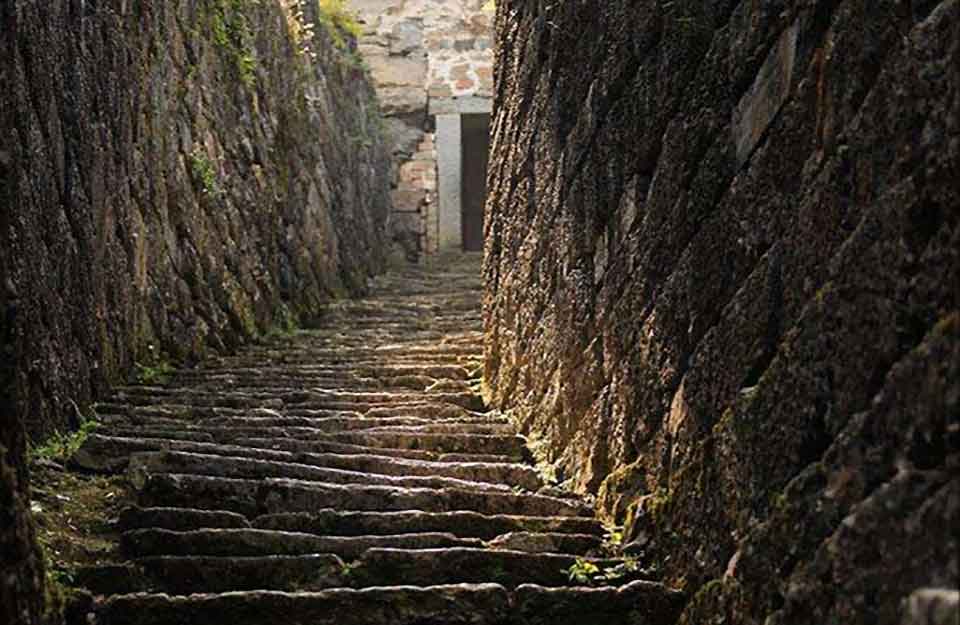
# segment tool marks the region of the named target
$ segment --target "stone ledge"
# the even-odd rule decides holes
[[[430,115],[454,114],[489,114],[492,109],[492,100],[488,98],[473,96],[466,96],[462,97],[453,97],[433,98],[429,99],[428,108]]]

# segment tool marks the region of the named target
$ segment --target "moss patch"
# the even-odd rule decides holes
[[[44,554],[49,590],[48,609],[60,610],[77,585],[77,573],[83,567],[119,561],[118,547],[119,535],[112,521],[117,518],[120,510],[132,502],[132,497],[125,479],[121,477],[89,476],[64,471],[49,461],[37,461],[31,467],[31,483],[33,498],[31,506],[37,527],[37,538]]]

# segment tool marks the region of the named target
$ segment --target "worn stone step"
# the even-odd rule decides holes
[[[251,522],[254,527],[277,530],[311,533],[323,535],[372,535],[429,532],[448,532],[460,536],[490,540],[513,532],[564,533],[595,536],[599,541],[605,532],[602,524],[592,517],[554,516],[488,515],[472,511],[434,512],[415,511],[371,512],[324,509],[316,511],[295,513],[287,512],[269,514],[254,518]]]
[[[248,528],[252,526],[246,517],[235,512],[220,510],[202,510],[190,508],[163,507],[145,508],[131,506],[122,510],[118,518],[117,525],[121,531],[125,531],[149,528],[163,529],[177,531],[187,531],[206,528],[215,529],[237,529]]]
[[[656,582],[637,580],[619,587],[611,586],[595,587],[551,588],[530,584],[520,585],[512,591],[510,622],[522,625],[623,625],[629,623],[648,625],[672,625],[677,622],[686,603],[685,595]]]
[[[118,426],[112,430],[117,436],[131,438],[138,437],[177,440],[190,440],[202,442],[237,443],[245,439],[270,438],[283,438],[304,441],[323,441],[371,448],[423,450],[439,453],[461,453],[495,455],[521,459],[525,457],[525,442],[519,436],[443,434],[389,431],[385,432],[341,432],[331,433],[311,428],[297,427],[271,428],[237,428],[205,427],[201,425],[191,425],[178,430],[148,427],[131,428]]]
[[[315,590],[343,586],[343,574],[347,567],[342,559],[334,554],[317,554],[254,556],[245,557],[229,556],[154,556],[140,558],[120,566],[113,565],[87,567],[78,574],[87,589],[96,594],[108,595],[129,592],[159,592],[175,594],[191,594],[199,592],[224,592],[262,589],[295,591],[302,590]]]
[[[482,317],[471,311],[463,310],[463,315],[457,315],[455,310],[440,314],[424,315],[420,317],[399,317],[388,315],[376,319],[377,323],[369,323],[371,318],[364,319],[365,323],[361,323],[345,327],[343,315],[332,315],[325,321],[324,326],[312,330],[304,336],[312,345],[332,336],[355,336],[397,340],[407,342],[412,338],[425,343],[441,343],[449,341],[451,335],[473,334],[480,335],[482,328]],[[283,345],[285,341],[273,341],[271,345]],[[365,346],[371,345],[368,341]]]
[[[240,408],[281,408],[287,406],[296,406],[307,408],[345,410],[365,410],[378,407],[413,406],[424,403],[433,403],[457,406],[469,411],[483,411],[485,408],[481,399],[471,391],[448,392],[443,390],[427,392],[394,391],[366,392],[312,389],[308,391],[295,391],[289,388],[285,393],[273,392],[241,393],[182,391],[176,388],[159,390],[151,389],[140,392],[117,393],[104,405],[118,407],[125,405],[130,406],[161,407],[176,413],[182,413],[192,408],[207,407]]]
[[[349,379],[353,377],[366,378],[384,378],[410,376],[424,376],[436,379],[459,379],[464,380],[469,377],[469,368],[457,365],[436,365],[398,364],[387,361],[379,361],[369,365],[318,363],[305,364],[295,367],[274,362],[266,363],[260,362],[244,366],[230,366],[224,365],[179,371],[186,381],[201,380],[208,376],[237,376],[256,375],[265,371],[288,372],[293,374],[332,376],[342,379]]]
[[[183,404],[158,404],[139,406],[109,403],[99,404],[96,410],[99,420],[105,423],[132,424],[162,423],[165,418],[169,425],[181,426],[181,422],[198,422],[220,417],[269,416],[279,415],[292,418],[353,418],[357,419],[390,418],[416,418],[431,421],[458,420],[485,422],[504,421],[494,413],[476,412],[454,405],[425,401],[412,404],[364,409],[364,411],[321,408],[312,408],[302,405],[282,406],[276,409],[261,407],[239,408],[212,406],[194,406]]]
[[[512,492],[509,485],[430,475],[417,476],[380,474],[323,467],[295,463],[166,450],[157,452],[142,452],[131,455],[129,466],[132,483],[141,485],[148,475],[168,473],[202,475],[233,478],[288,478],[306,482],[315,482],[324,485],[376,485],[403,488],[434,489],[451,488],[483,492]]]
[[[499,454],[448,453],[426,450],[402,449],[383,447],[373,447],[326,441],[304,441],[278,437],[269,437],[265,438],[238,438],[234,443],[254,448],[284,450],[294,452],[377,455],[398,458],[450,463],[470,462],[491,463],[513,463],[522,457]]]
[[[236,428],[198,425],[194,424],[178,429],[149,427],[116,427],[111,430],[117,437],[134,438],[139,437],[156,439],[185,440],[226,444],[235,444],[244,439],[271,438],[283,438],[304,441],[324,441],[371,448],[425,450],[440,453],[461,453],[495,455],[521,459],[525,457],[525,441],[518,436],[502,435],[439,433],[421,433],[414,430],[384,431],[327,432],[313,428],[297,427]]]
[[[227,389],[241,388],[245,385],[250,385],[250,392],[259,391],[263,386],[283,388],[317,388],[346,387],[358,384],[385,385],[416,382],[420,390],[436,380],[467,381],[470,372],[457,367],[448,372],[438,368],[428,374],[417,370],[409,371],[358,369],[332,369],[327,367],[274,365],[268,366],[207,370],[181,374],[176,380],[179,385],[187,385],[201,391],[209,391],[201,385],[216,383],[225,383]]]
[[[510,611],[510,597],[504,587],[493,584],[481,584],[418,588],[410,586],[387,588],[347,589],[342,588],[313,593],[291,593],[264,591],[217,594],[197,594],[173,597],[163,594],[133,594],[110,597],[97,606],[95,616],[97,625],[211,625],[221,623],[233,625],[261,625],[281,622],[286,625],[502,625],[508,622]]]
[[[370,377],[322,375],[284,371],[268,372],[258,374],[234,374],[219,376],[206,375],[195,379],[191,382],[192,388],[207,392],[225,388],[251,393],[278,390],[285,393],[295,388],[340,388],[363,391],[406,391],[413,390],[420,391],[439,390],[436,385],[444,385],[442,390],[463,392],[471,390],[470,383],[456,378],[436,378],[417,375]],[[177,381],[182,384],[185,380],[181,379]]]
[[[332,416],[320,416],[282,413],[273,410],[255,409],[234,415],[216,415],[191,418],[180,415],[133,415],[118,417],[105,417],[102,423],[117,426],[148,426],[157,428],[204,427],[258,428],[283,427],[303,427],[332,433],[357,430],[369,430],[377,428],[420,428],[435,432],[489,433],[512,434],[516,431],[503,417],[480,413],[443,417],[393,416],[365,416],[355,412],[337,412]]]
[[[203,420],[202,426],[241,428],[301,427],[332,433],[359,431],[371,433],[388,432],[457,433],[461,434],[514,435],[515,431],[511,424],[504,422],[493,422],[482,417],[445,419],[433,419],[414,417],[376,417],[344,418],[336,417],[322,418],[300,417],[216,417]]]
[[[181,474],[154,474],[147,477],[139,494],[139,505],[146,507],[169,506],[216,510],[224,509],[250,516],[280,512],[307,512],[327,508],[362,511],[385,511],[418,510],[433,512],[469,510],[486,514],[508,514],[526,516],[592,516],[592,509],[580,502],[539,495],[512,492],[482,491],[453,488],[402,488],[374,485],[339,485],[278,478],[269,478],[256,480]]]
[[[518,463],[490,462],[442,462],[408,459],[372,454],[347,454],[294,452],[235,445],[152,439],[109,437],[92,433],[70,460],[72,465],[88,471],[101,472],[120,472],[128,469],[131,454],[165,450],[279,462],[350,471],[404,477],[446,477],[475,482],[499,483],[534,491],[542,487],[542,481],[532,467]]]
[[[225,357],[221,364],[228,366],[255,366],[259,363],[266,361],[296,366],[323,363],[328,366],[342,366],[350,368],[364,368],[380,366],[384,364],[427,367],[456,365],[465,366],[475,365],[482,362],[482,350],[459,350],[447,352],[392,354],[369,351],[352,350],[356,353],[338,353],[332,349],[327,349],[325,354],[295,354],[267,353],[253,357]]]
[[[482,354],[482,345],[468,346],[427,345],[413,346],[395,343],[387,343],[374,346],[347,349],[304,345],[292,349],[286,348],[281,352],[269,346],[255,346],[247,348],[236,356],[226,356],[224,362],[253,361],[260,359],[269,360],[276,358],[281,362],[292,362],[303,359],[313,362],[342,362],[352,360],[376,359],[381,360],[402,360],[414,358],[440,358],[462,356],[475,356],[479,350]]]
[[[517,458],[525,458],[525,442],[520,436],[494,435],[430,434],[423,434],[412,432],[379,432],[375,433],[355,432],[345,432],[323,437],[327,440],[369,447],[381,447],[397,449],[423,449],[444,453],[469,453],[502,455]]]
[[[603,548],[603,540],[596,535],[576,533],[516,531],[501,535],[488,542],[486,546],[492,549],[500,549],[533,553],[556,553],[601,556]]]
[[[568,571],[578,560],[578,556],[567,554],[543,553],[463,547],[429,549],[375,548],[365,551],[361,558],[350,565],[350,577],[355,586],[386,586],[407,584],[421,586],[452,583],[471,583],[494,582],[510,588],[527,583],[549,586],[567,586],[571,584]],[[585,558],[603,571],[618,564],[618,560]],[[650,576],[641,571],[637,576]]]
[[[222,529],[203,529],[187,531],[175,531],[153,528],[128,531],[122,534],[120,544],[122,553],[131,558],[138,558],[167,555],[178,556],[207,556],[246,557],[276,555],[304,555],[320,553],[332,553],[344,559],[354,560],[370,549],[388,547],[414,549],[452,547],[483,547],[479,539],[458,537],[450,533],[411,533],[396,535],[343,536],[321,536],[314,534],[250,528]]]

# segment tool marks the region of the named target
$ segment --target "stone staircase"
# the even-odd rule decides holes
[[[167,385],[122,387],[96,409],[104,426],[88,438],[73,462],[89,471],[129,474],[139,503],[120,517],[122,563],[84,569],[81,582],[98,595],[94,622],[101,625],[541,624],[566,625],[673,624],[683,604],[683,596],[653,581],[643,570],[629,570],[611,586],[571,585],[569,568],[590,562],[600,570],[624,570],[603,540],[604,530],[585,503],[541,480],[523,443],[503,416],[486,411],[475,387],[482,356],[479,257],[465,255],[432,272],[413,268],[377,278],[371,298],[333,303],[323,312],[322,329],[281,337],[175,374]]]

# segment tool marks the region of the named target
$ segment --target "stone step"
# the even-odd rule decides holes
[[[668,588],[662,584],[649,581],[639,580],[620,586],[551,588],[530,584],[522,585],[513,590],[511,597],[511,612],[508,623],[519,625],[624,625],[628,623],[647,625],[672,625],[677,622],[686,604],[686,599],[683,593]]]
[[[424,376],[437,379],[468,379],[469,369],[458,365],[439,365],[395,364],[384,360],[371,365],[333,364],[326,363],[318,364],[307,364],[295,367],[274,362],[253,364],[248,366],[218,366],[214,368],[207,367],[190,370],[182,370],[177,374],[183,376],[186,381],[200,380],[207,376],[250,375],[254,377],[268,371],[279,372],[289,372],[293,375],[301,375],[345,376],[341,379],[348,379],[352,377],[369,378],[384,378],[410,376]]]
[[[346,368],[367,368],[388,364],[426,367],[459,365],[464,366],[475,366],[482,362],[482,351],[478,348],[439,352],[403,353],[377,353],[370,350],[361,350],[357,348],[341,353],[332,348],[325,348],[323,353],[297,353],[289,354],[280,352],[238,356],[223,357],[219,365],[231,367],[254,367],[265,362],[272,362],[289,366],[312,365],[323,363],[326,367],[339,365]]]
[[[469,510],[486,514],[506,514],[526,516],[592,516],[592,510],[580,502],[541,495],[453,488],[403,488],[375,485],[341,485],[276,478],[269,478],[256,480],[185,474],[154,474],[147,476],[139,493],[139,505],[146,507],[187,507],[211,510],[227,510],[250,516],[281,512],[307,512],[328,508],[359,511],[390,511],[419,510],[429,512],[446,512]]]
[[[200,393],[223,392],[236,392],[251,395],[269,396],[277,393],[286,395],[312,388],[346,388],[363,392],[422,392],[431,387],[441,385],[460,390],[471,386],[470,371],[465,370],[461,375],[432,376],[420,373],[388,373],[367,375],[343,372],[313,371],[299,371],[277,367],[256,372],[248,371],[229,373],[214,373],[210,372],[178,378],[177,383],[181,388]]]
[[[305,555],[321,553],[334,554],[346,560],[358,559],[369,549],[386,547],[416,549],[452,547],[483,547],[479,539],[458,537],[450,533],[411,533],[396,535],[343,536],[320,536],[316,534],[245,528],[229,529],[206,529],[183,531],[150,528],[128,531],[121,535],[121,551],[125,556],[136,559],[155,556],[205,556],[246,557],[280,555]]]
[[[397,458],[449,463],[471,462],[490,463],[513,463],[522,457],[498,454],[447,453],[427,450],[403,449],[383,447],[373,447],[325,441],[304,441],[278,437],[268,437],[264,438],[240,438],[233,442],[239,445],[255,448],[318,453],[376,455]]]
[[[601,522],[591,517],[557,516],[488,515],[472,511],[434,512],[414,511],[370,512],[323,509],[318,511],[294,513],[286,512],[265,515],[252,519],[252,525],[258,528],[329,535],[372,535],[429,532],[449,532],[461,537],[471,537],[489,540],[514,532],[565,533],[594,536],[599,539],[605,533]]]
[[[195,407],[214,407],[259,409],[292,406],[350,410],[352,406],[372,408],[402,405],[416,405],[428,402],[457,406],[472,411],[481,411],[485,409],[481,399],[470,391],[449,392],[445,390],[412,392],[408,391],[380,392],[362,392],[356,391],[311,389],[305,392],[288,389],[286,393],[276,391],[252,393],[221,392],[201,392],[171,388],[158,389],[154,387],[144,387],[136,391],[116,392],[106,404],[111,406],[125,405],[132,406],[167,407],[171,410],[180,411]]]
[[[510,602],[506,588],[493,584],[422,588],[407,586],[390,588],[346,589],[342,588],[313,593],[293,593],[262,591],[219,594],[193,594],[189,596],[169,596],[165,594],[133,594],[110,597],[97,606],[95,616],[97,625],[199,625],[225,623],[232,625],[260,625],[281,622],[285,625],[500,625],[509,622]]]
[[[492,422],[481,417],[457,419],[429,419],[414,417],[350,418],[326,418],[292,417],[216,417],[202,421],[204,426],[243,428],[301,427],[331,433],[362,431],[370,433],[386,432],[460,433],[465,434],[514,435],[516,431],[511,424],[504,422]]]
[[[203,392],[208,392],[227,389],[251,394],[273,392],[286,393],[299,388],[340,388],[366,392],[381,391],[414,391],[426,392],[438,390],[464,392],[472,390],[469,382],[455,378],[437,378],[417,375],[395,376],[363,377],[351,375],[329,375],[293,372],[286,370],[264,371],[258,374],[253,373],[197,376],[189,381],[193,389]],[[183,384],[187,381],[182,377],[177,380],[178,384]]]
[[[329,303],[318,317],[319,328],[278,336],[175,372],[165,384],[122,387],[96,409],[104,425],[81,446],[71,463],[88,471],[129,472],[140,506],[120,512],[121,552],[131,561],[81,569],[77,576],[95,593],[97,625],[184,625],[188,623],[382,624],[611,625],[631,619],[656,625],[676,622],[683,598],[658,584],[628,581],[648,574],[619,566],[621,588],[572,588],[568,571],[579,557],[611,570],[619,563],[605,558],[604,529],[589,506],[560,489],[543,485],[522,439],[506,417],[486,410],[477,390],[483,359],[482,290],[475,256],[442,272],[413,268],[373,280],[374,297]]]
[[[373,454],[344,454],[283,451],[244,446],[151,439],[108,437],[92,433],[72,458],[71,464],[87,471],[104,472],[120,472],[128,469],[131,454],[165,450],[279,462],[342,470],[402,477],[447,477],[476,482],[499,483],[535,491],[543,485],[535,469],[525,464],[496,462],[441,462],[400,458]]]
[[[316,416],[285,414],[270,410],[256,409],[246,414],[271,416],[222,415],[204,416],[191,418],[180,415],[170,416],[135,414],[127,416],[103,415],[102,423],[119,427],[146,426],[161,428],[197,427],[268,428],[300,427],[332,433],[347,431],[406,428],[428,428],[424,431],[440,432],[449,431],[469,433],[482,433],[513,434],[516,430],[502,417],[482,414],[447,417],[379,416],[369,417],[352,412],[338,412],[336,416]]]
[[[441,343],[449,339],[451,335],[469,333],[478,334],[482,328],[482,316],[467,311],[464,305],[462,317],[450,313],[444,314],[430,313],[417,316],[413,315],[408,316],[392,314],[359,318],[355,324],[342,313],[336,313],[328,316],[321,321],[323,325],[310,331],[303,343],[313,344],[317,340],[335,334],[377,336],[405,341],[409,338],[403,331],[420,333],[424,343]],[[269,344],[283,344],[283,341],[274,341]],[[350,326],[346,328],[342,327],[349,322]]]
[[[303,357],[314,362],[339,362],[375,358],[379,360],[460,356],[474,356],[483,349],[482,342],[475,345],[464,346],[434,345],[420,346],[397,343],[386,343],[371,347],[352,348],[320,347],[303,344],[296,348],[284,348],[281,352],[269,346],[253,346],[243,349],[237,356],[224,356],[224,362],[235,362],[239,360],[274,360],[287,363]]]
[[[526,583],[548,586],[567,586],[571,584],[568,571],[578,560],[578,556],[567,554],[543,553],[463,547],[416,549],[388,548],[373,548],[365,551],[361,558],[350,565],[350,579],[354,587],[404,585],[424,586],[453,583],[474,583],[493,582],[511,588]],[[604,570],[618,565],[618,560],[586,558],[585,560]],[[637,572],[637,577],[650,577],[647,573]]]
[[[449,547],[413,549],[375,547],[364,550],[358,559],[348,561],[330,553],[259,555],[156,555],[135,558],[130,564],[83,571],[80,576],[86,580],[96,580],[90,590],[99,594],[113,594],[131,589],[179,594],[257,590],[310,591],[348,586],[356,588],[394,586],[423,586],[493,582],[510,589],[529,583],[553,587],[571,586],[568,569],[581,559],[573,555],[490,550],[470,547]],[[584,559],[603,570],[616,566],[617,560]],[[123,579],[113,579],[119,569],[126,573]],[[344,545],[357,539],[340,539]],[[643,571],[634,575],[643,578]]]
[[[332,554],[306,554],[302,555],[238,556],[149,556],[119,565],[95,565],[82,568],[77,574],[82,586],[94,594],[107,595],[131,592],[159,592],[185,595],[200,592],[224,592],[265,589],[294,591],[323,589],[343,586],[343,574],[347,567],[343,560]]]
[[[251,427],[235,428],[195,425],[189,425],[179,429],[170,428],[138,427],[115,427],[110,430],[117,437],[181,440],[227,444],[238,444],[244,439],[282,438],[303,441],[325,441],[369,448],[423,450],[439,453],[457,453],[505,456],[516,459],[525,458],[525,444],[523,439],[517,436],[501,435],[441,433],[423,433],[412,429],[402,430],[339,432],[332,433],[312,428],[296,427],[255,428]]]
[[[288,478],[308,483],[315,482],[324,485],[375,485],[402,488],[434,489],[451,488],[482,492],[512,492],[510,485],[466,480],[449,477],[429,476],[387,475],[314,466],[304,464],[175,451],[137,452],[131,456],[129,466],[131,480],[135,486],[144,482],[147,476],[155,474],[187,474],[234,478],[260,479],[265,478]]]
[[[175,421],[178,428],[184,422],[197,422],[220,417],[236,417],[266,415],[313,419],[336,418],[370,419],[377,418],[411,418],[428,420],[429,422],[450,421],[504,422],[503,418],[491,413],[477,412],[453,405],[425,401],[412,404],[355,410],[316,408],[296,404],[289,406],[236,408],[216,406],[193,406],[185,404],[157,404],[132,406],[127,404],[101,403],[96,407],[97,419],[105,423],[132,424],[163,423],[162,419]]]
[[[517,531],[504,534],[495,538],[486,545],[488,548],[535,553],[556,553],[598,556],[602,555],[604,543],[602,539],[595,535],[574,533]]]
[[[120,513],[117,522],[117,527],[122,531],[151,528],[165,529],[175,531],[187,531],[206,528],[239,529],[252,527],[250,521],[244,516],[235,512],[219,510],[202,510],[190,508],[160,507],[146,508],[132,506],[124,508]]]
[[[319,315],[322,319],[327,314],[346,313],[351,315],[358,314],[367,314],[373,312],[389,311],[391,314],[406,315],[415,319],[421,317],[425,314],[448,314],[452,311],[476,312],[480,303],[479,298],[472,295],[461,296],[417,301],[412,301],[408,298],[389,298],[354,300],[344,300],[326,305],[321,309]]]

